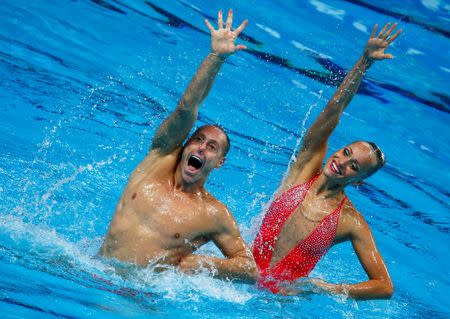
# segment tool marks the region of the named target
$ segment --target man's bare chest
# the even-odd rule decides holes
[[[215,213],[214,207],[200,197],[172,189],[169,185],[163,183],[150,181],[145,181],[129,189],[124,194],[124,202],[136,215],[140,228],[154,231],[158,231],[161,235],[166,234],[169,236],[191,239],[214,232],[215,226],[214,220],[216,211]]]

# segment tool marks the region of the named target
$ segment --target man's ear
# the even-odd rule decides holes
[[[222,157],[217,164],[215,168],[220,168],[224,163],[226,159],[225,157]]]

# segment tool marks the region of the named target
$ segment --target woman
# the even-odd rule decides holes
[[[322,112],[307,132],[300,151],[288,174],[266,214],[253,246],[253,251],[260,275],[259,285],[267,288],[276,293],[293,294],[301,292],[294,283],[296,279],[307,276],[319,260],[331,246],[344,241],[350,240],[360,261],[370,280],[355,284],[332,284],[319,280],[309,280],[308,282],[323,290],[361,299],[388,298],[393,294],[393,285],[384,262],[376,247],[369,227],[362,216],[347,198],[344,191],[347,185],[358,185],[384,165],[384,155],[374,143],[361,141],[352,143],[334,153],[322,166],[327,150],[327,140],[337,125],[344,110],[357,91],[364,74],[375,61],[394,58],[383,51],[397,38],[401,30],[393,34],[396,24],[391,27],[389,23],[377,34],[377,24],[373,29],[363,54],[348,74]]]

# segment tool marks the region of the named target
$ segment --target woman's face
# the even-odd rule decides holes
[[[338,180],[343,184],[347,184],[358,183],[374,172],[378,168],[378,163],[376,155],[371,146],[365,142],[355,142],[344,147],[333,154],[330,157],[325,164],[323,171],[326,177]]]

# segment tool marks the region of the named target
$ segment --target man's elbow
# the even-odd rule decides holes
[[[253,258],[246,258],[245,265],[246,280],[245,281],[250,284],[253,284],[257,282],[259,274],[256,264]]]
[[[394,292],[394,288],[393,284],[391,280],[386,280],[388,281],[383,281],[381,286],[380,293],[381,296],[380,297],[384,299],[390,299],[392,296]]]
[[[258,271],[252,254],[244,253],[235,259],[234,263],[235,267],[236,267],[234,271],[237,272],[239,278],[240,276],[240,281],[250,284],[256,283],[258,278]]]
[[[183,116],[184,115],[192,113],[194,109],[198,106],[198,99],[197,99],[191,94],[184,94],[180,100],[177,107],[178,112]]]

